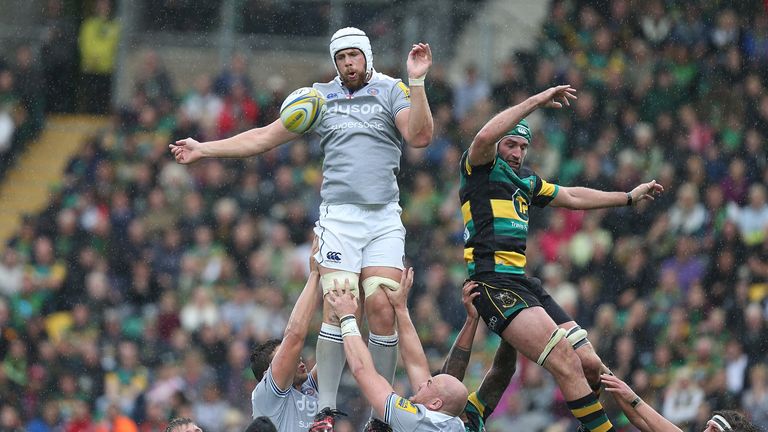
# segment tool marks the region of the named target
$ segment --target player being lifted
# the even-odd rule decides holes
[[[330,82],[312,85],[326,97],[327,111],[322,121],[313,128],[320,136],[324,155],[320,215],[314,231],[321,241],[317,259],[320,264],[321,284],[326,294],[335,281],[349,280],[357,297],[359,280],[364,291],[369,333],[369,345],[377,371],[390,380],[394,378],[398,340],[394,325],[394,312],[382,289],[397,290],[403,267],[405,230],[400,219],[399,192],[396,180],[404,141],[414,147],[425,147],[431,142],[433,122],[424,88],[424,79],[433,61],[429,44],[414,44],[408,56],[407,66],[410,88],[401,81],[375,71],[370,41],[363,31],[355,28],[342,28],[331,37],[330,54],[338,76]],[[208,157],[247,157],[257,155],[298,138],[278,120],[262,128],[256,128],[223,140],[200,143],[191,138],[182,139],[169,147],[177,161],[186,164]],[[332,429],[336,412],[336,395],[345,360],[340,327],[324,301],[323,322],[317,346],[320,413],[311,431]]]
[[[539,107],[561,108],[577,97],[574,89],[567,85],[550,88],[494,116],[476,135],[469,149],[462,155],[460,197],[465,228],[465,259],[471,279],[479,284],[477,297],[474,303],[488,327],[524,355],[550,371],[558,384],[574,416],[590,431],[608,432],[613,428],[596,396],[585,378],[579,358],[566,339],[569,331],[558,327],[542,306],[540,287],[525,275],[525,253],[528,223],[528,209],[531,204],[542,207],[548,204],[573,209],[591,209],[629,205],[652,197],[664,189],[654,181],[639,185],[630,192],[607,192],[581,187],[564,187],[546,182],[523,165],[531,139],[530,129],[523,118]]]

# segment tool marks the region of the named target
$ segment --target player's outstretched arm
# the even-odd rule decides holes
[[[664,188],[654,180],[646,183],[642,183],[629,192],[609,192],[583,187],[560,187],[556,197],[552,200],[551,205],[571,209],[584,210],[633,205],[641,201],[648,200],[654,200],[654,196],[663,192]]]
[[[337,286],[326,295],[329,303],[334,313],[339,319],[341,326],[345,353],[350,372],[352,373],[361,391],[378,415],[384,419],[387,399],[394,390],[389,382],[376,372],[371,355],[360,334],[356,321],[355,314],[357,310],[357,300],[348,290],[348,283],[343,288]]]
[[[232,158],[248,157],[260,154],[270,150],[280,145],[295,139],[301,136],[286,130],[279,119],[264,127],[252,129],[231,137],[220,140],[200,143],[192,138],[181,139],[169,145],[170,150],[177,162],[184,164],[192,163],[200,159],[213,157]]]
[[[496,144],[500,138],[534,110],[542,107],[559,108],[570,105],[570,99],[576,99],[576,90],[569,85],[562,85],[550,88],[527,99],[519,104],[504,110],[496,115],[484,125],[475,137],[469,149],[469,163],[474,166],[487,164],[494,160],[496,153]]]
[[[278,387],[283,390],[287,389],[292,385],[297,366],[313,314],[317,307],[320,297],[318,264],[314,259],[314,253],[319,245],[315,237],[312,248],[313,252],[310,256],[310,274],[306,284],[298,298],[292,311],[284,332],[283,340],[276,352],[271,364],[273,378]]]
[[[450,374],[462,382],[470,359],[472,347],[479,320],[479,314],[471,301],[481,293],[472,291],[477,287],[477,283],[472,281],[466,281],[463,286],[462,291],[462,301],[467,312],[467,316],[465,322],[449,352],[441,369],[441,373]]]
[[[606,391],[611,394],[632,424],[643,432],[682,432],[680,429],[650,406],[641,400],[625,382],[613,375],[606,374],[602,374],[601,379]]]
[[[504,392],[508,386],[516,370],[517,352],[510,344],[502,340],[497,350],[491,367],[486,374],[477,391],[478,398],[485,403],[485,407],[484,418],[487,418],[494,411]]]
[[[407,61],[407,69],[411,101],[411,107],[400,112],[395,120],[399,131],[410,146],[420,148],[428,146],[432,139],[434,128],[433,120],[424,85],[424,78],[432,63],[432,54],[429,44],[419,43],[414,45],[409,53]]]
[[[407,299],[410,289],[413,284],[414,273],[412,268],[407,268],[402,275],[400,283],[400,289],[394,291],[388,290],[384,290],[395,311],[399,341],[402,359],[412,388],[417,388],[419,384],[430,379],[431,375],[427,359],[415,328],[411,320],[407,307]]]

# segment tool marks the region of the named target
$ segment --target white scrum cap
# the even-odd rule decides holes
[[[334,33],[331,39],[330,46],[330,53],[332,61],[339,75],[341,75],[336,65],[335,54],[340,51],[345,49],[354,48],[361,50],[366,60],[366,74],[369,79],[373,72],[373,57],[370,40],[362,30],[352,27],[347,27],[339,30]]]

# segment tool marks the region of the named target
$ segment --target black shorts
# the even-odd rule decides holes
[[[573,320],[543,288],[540,279],[514,275],[502,275],[497,273],[478,274],[469,280],[478,281],[478,287],[474,290],[481,293],[473,302],[488,328],[500,336],[515,316],[524,309],[537,306],[542,307],[558,326],[562,324]]]

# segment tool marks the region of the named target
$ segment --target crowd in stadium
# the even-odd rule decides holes
[[[527,248],[528,269],[585,330],[602,360],[647,402],[685,430],[702,430],[713,409],[742,409],[762,430],[768,430],[768,7],[759,1],[723,2],[613,0],[586,2],[553,1],[533,51],[514,55],[497,67],[501,78],[489,82],[471,65],[460,82],[449,82],[440,58],[425,82],[436,125],[433,142],[426,150],[406,149],[400,175],[407,262],[417,271],[410,311],[431,364],[438,370],[465,316],[459,291],[466,276],[458,195],[458,160],[476,132],[494,113],[552,85],[566,82],[580,91],[571,110],[541,111],[529,119],[534,132],[528,162],[542,177],[559,184],[621,191],[655,178],[667,191],[651,203],[587,213],[557,209],[534,210]],[[238,54],[217,76],[198,76],[190,89],[177,86],[154,51],[145,57],[132,98],[113,111],[111,128],[87,141],[70,162],[45,211],[27,217],[0,257],[0,431],[162,431],[169,417],[192,417],[205,432],[239,431],[250,422],[250,393],[256,383],[248,367],[249,349],[257,342],[281,336],[294,301],[306,281],[313,222],[317,219],[321,174],[319,145],[312,135],[248,161],[214,159],[184,167],[174,162],[167,144],[178,138],[216,139],[274,121],[291,84],[276,76],[260,88],[247,73],[248,54]],[[516,376],[489,425],[489,430],[572,430],[576,426],[552,378],[536,365],[521,359]],[[24,48],[0,67],[0,130],[7,114],[18,127],[33,116],[38,131],[43,119],[29,104],[28,76],[18,68],[42,68],[32,49]],[[337,430],[358,430],[368,413],[352,379],[344,378],[338,405],[351,416],[337,422]],[[490,362],[499,338],[480,330],[465,383],[474,389]],[[620,431],[630,427],[608,401],[608,413]],[[405,378],[397,376],[395,389],[406,395]],[[319,312],[308,343],[313,344],[320,321]]]

